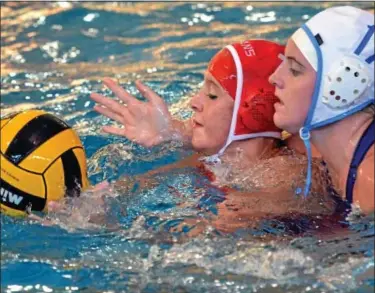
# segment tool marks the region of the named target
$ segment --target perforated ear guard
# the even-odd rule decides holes
[[[353,55],[354,56],[345,56],[332,66],[332,70],[324,77],[323,88],[323,95],[322,102],[328,106],[335,109],[344,109],[352,105],[366,90],[373,82],[369,70],[363,61]]]

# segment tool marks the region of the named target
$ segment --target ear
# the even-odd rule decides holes
[[[268,83],[263,86],[258,83],[254,83],[259,86],[256,88],[248,89],[245,94],[244,99],[241,104],[239,112],[239,116],[242,122],[247,129],[252,133],[262,132],[269,131],[279,131],[279,129],[275,126],[273,121],[274,109],[274,105],[278,100],[274,93],[273,87],[268,84]]]

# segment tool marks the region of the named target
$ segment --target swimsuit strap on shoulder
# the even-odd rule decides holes
[[[346,189],[346,200],[351,204],[353,200],[353,192],[354,186],[356,179],[357,174],[357,170],[371,146],[374,144],[375,138],[375,124],[374,119],[369,126],[365,131],[356,147],[350,166],[347,180]]]

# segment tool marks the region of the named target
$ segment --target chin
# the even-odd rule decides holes
[[[281,115],[276,112],[275,113],[273,117],[274,123],[278,128],[279,128],[288,132],[292,134],[295,134],[299,132],[300,127],[295,127],[295,124],[289,119],[283,115]]]
[[[202,141],[194,140],[194,137],[192,140],[192,146],[194,150],[208,156],[208,155],[212,155],[216,154],[219,150],[216,150],[216,148],[213,148],[213,147],[203,143]]]
[[[273,121],[276,126],[281,129],[286,130],[285,127],[284,123],[283,122],[282,116],[277,112],[275,112],[273,116]]]
[[[192,142],[192,146],[194,150],[200,152],[204,150],[205,148],[204,144],[202,144],[202,142],[198,139],[194,138],[194,137],[193,135]]]

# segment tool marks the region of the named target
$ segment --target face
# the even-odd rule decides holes
[[[193,125],[192,144],[195,150],[202,151],[207,154],[216,154],[225,144],[229,133],[234,105],[234,101],[229,95],[212,76],[208,71],[205,75],[204,84],[198,93],[191,99],[191,106],[194,112],[192,119]]]
[[[299,129],[303,126],[310,106],[315,85],[316,72],[292,40],[289,38],[285,52],[285,59],[270,77],[269,82],[275,85],[275,94],[281,101],[275,104],[274,123],[280,128],[292,133],[298,133]]]

